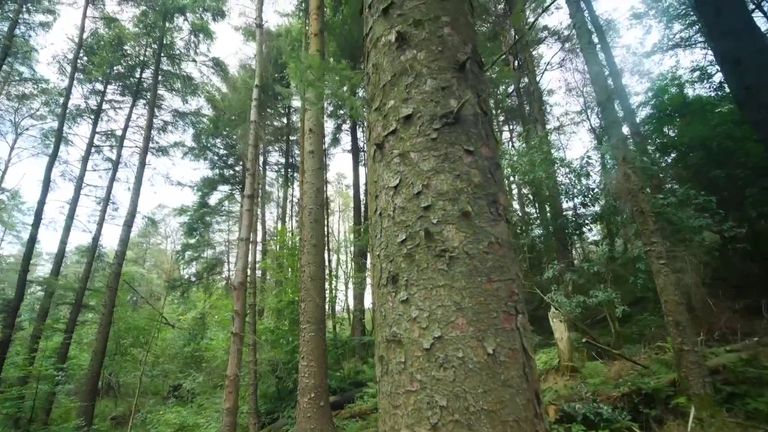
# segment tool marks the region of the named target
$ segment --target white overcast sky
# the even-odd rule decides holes
[[[191,203],[194,196],[191,189],[173,185],[169,178],[191,183],[202,175],[201,167],[187,162],[150,156],[148,168],[140,203],[139,215],[146,215],[160,205],[175,207]],[[85,139],[74,138],[72,146],[62,149],[46,211],[39,239],[43,253],[53,253],[57,245],[61,224],[71,192],[72,174],[68,178],[62,174],[66,165],[68,173],[75,173]],[[215,25],[216,39],[211,48],[211,54],[224,59],[231,68],[253,57],[253,48],[244,41],[235,27],[245,19],[253,16],[252,2],[247,0],[232,0],[229,4],[230,12],[226,21]],[[53,69],[49,64],[54,56],[65,51],[76,33],[80,14],[79,5],[62,8],[59,19],[49,33],[41,38],[40,70],[60,84],[64,77],[54,76]],[[45,162],[45,157],[23,161],[11,168],[6,185],[10,187],[18,185],[25,199],[33,209],[39,193]],[[108,248],[116,243],[130,192],[129,188],[133,175],[133,168],[122,169],[121,184],[117,185],[114,198],[120,209],[110,212],[109,223],[105,228],[103,242]],[[92,198],[86,197],[82,202],[70,241],[70,246],[87,243],[90,239],[94,215],[97,209],[96,203]],[[620,0],[603,0],[596,5],[602,14],[624,21],[634,1]],[[267,26],[274,26],[282,21],[281,15],[292,8],[293,0],[265,0],[265,18]],[[329,178],[333,178],[336,172],[347,172],[349,164],[347,155],[337,155],[332,162]],[[86,181],[93,180],[85,191],[86,196],[100,196],[102,192],[103,181],[91,174]],[[625,35],[615,49],[621,60],[622,44],[632,44],[638,33]],[[13,246],[6,241],[5,250]],[[22,230],[22,235],[26,237],[26,230]],[[138,218],[136,228],[141,223]]]

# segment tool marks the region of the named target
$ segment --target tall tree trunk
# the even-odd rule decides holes
[[[325,244],[327,275],[326,284],[328,288],[327,303],[327,314],[330,318],[331,326],[331,333],[334,338],[337,336],[337,331],[335,311],[336,303],[336,284],[334,272],[334,265],[332,249],[332,238],[331,215],[330,209],[331,205],[329,193],[330,185],[327,177],[327,173],[329,165],[327,148],[324,153],[325,167],[325,187],[324,191],[325,199],[325,206],[324,210],[325,214],[324,220],[325,230]]]
[[[351,332],[353,337],[361,337],[366,335],[365,320],[365,305],[364,301],[366,286],[367,256],[367,240],[364,235],[364,230],[362,214],[361,182],[360,177],[360,149],[358,120],[350,117],[351,156],[352,160],[352,184],[353,218],[353,250],[352,325]]]
[[[260,228],[262,241],[260,253],[260,260],[263,264],[267,259],[269,247],[267,224],[267,214],[266,197],[268,173],[267,173],[269,157],[269,149],[265,146],[262,151],[261,168],[260,197],[261,195],[259,212],[260,216],[260,220],[259,224]],[[259,294],[263,293],[266,286],[268,273],[266,269],[262,269],[259,273]],[[260,306],[258,313],[259,318],[263,317],[263,310]]]
[[[508,0],[507,6],[511,15],[511,24],[512,30],[517,39],[508,41],[507,45],[516,44],[510,52],[516,59],[519,66],[518,74],[525,78],[527,85],[527,94],[521,90],[515,90],[518,97],[522,96],[527,103],[521,104],[518,98],[521,119],[528,117],[523,132],[525,144],[533,149],[540,158],[540,167],[543,171],[543,189],[549,217],[544,227],[551,233],[554,252],[550,262],[557,263],[560,289],[568,297],[571,293],[566,274],[573,265],[573,256],[570,237],[567,228],[568,224],[563,209],[561,189],[558,180],[553,144],[549,134],[544,97],[538,78],[537,66],[529,32],[529,25],[526,13],[527,2],[523,0]],[[558,349],[558,354],[561,368],[566,371],[570,371],[575,363],[573,341],[570,329],[566,321],[554,307],[548,315]],[[519,78],[516,87],[520,86]]]
[[[377,327],[376,340],[380,431],[426,430],[459,431],[545,431],[533,354],[527,339],[527,322],[519,291],[522,287],[516,265],[507,215],[508,201],[487,99],[485,78],[477,49],[471,3],[463,0],[368,1],[366,7],[366,86],[370,101],[368,150],[371,211],[370,239]]]
[[[249,432],[258,432],[260,424],[258,402],[258,306],[260,284],[257,275],[259,269],[258,248],[259,240],[258,229],[260,225],[260,207],[259,203],[264,200],[260,190],[255,193],[252,229],[250,241],[248,287],[250,297],[248,311],[248,330],[249,357],[247,366],[248,374],[248,424]],[[265,238],[261,237],[262,249],[266,242]],[[262,180],[262,184],[267,183]]]
[[[337,315],[338,299],[340,283],[340,275],[342,239],[341,223],[342,217],[342,206],[341,199],[337,199],[337,208],[336,227],[334,234],[335,244],[333,249],[334,251],[335,260],[333,266],[333,275],[332,296],[329,302],[331,306],[330,313],[331,313],[332,333],[335,339],[338,335],[338,326]]]
[[[84,430],[88,430],[92,427],[100,377],[105,360],[118,292],[122,277],[122,272],[133,227],[136,218],[152,135],[157,105],[163,52],[168,24],[165,17],[162,24],[155,49],[153,67],[153,73],[147,109],[146,121],[128,208],[124,220],[107,281],[101,315],[88,368],[82,386],[80,407],[78,416],[82,423]]]
[[[40,343],[50,310],[63,265],[69,239],[79,203],[92,152],[95,142],[106,96],[110,85],[109,80],[104,81],[99,98],[93,112],[93,116],[89,136],[81,159],[81,163],[74,187],[57,248],[48,277],[44,286],[43,296],[38,307],[36,318],[30,335],[25,362],[24,370],[29,370],[34,366]],[[29,373],[25,371],[20,380],[19,386],[25,386],[30,378]]]
[[[56,388],[63,382],[64,372],[73,337],[82,308],[96,258],[103,229],[109,209],[113,190],[117,177],[127,137],[135,108],[140,98],[143,79],[144,69],[142,68],[138,74],[124,122],[116,147],[111,170],[100,206],[98,217],[87,252],[84,265],[79,277],[74,299],[67,320],[60,345],[59,345],[53,367],[57,373],[53,385],[44,401],[38,423],[44,427],[48,426],[48,422],[55,402]]]
[[[0,193],[3,193],[3,189],[2,187],[4,183],[12,163],[12,159],[21,136],[18,132],[15,132],[13,138],[9,147],[7,155],[3,165],[2,171],[0,171]]]
[[[267,168],[269,155],[267,147],[261,146],[260,188],[255,204],[259,210],[253,216],[259,220],[254,220],[254,228],[252,236],[251,263],[251,278],[249,288],[251,292],[251,302],[249,312],[251,316],[250,326],[250,348],[249,377],[251,385],[249,392],[249,431],[254,432],[259,432],[258,385],[258,321],[262,319],[263,313],[259,303],[261,297],[265,291],[267,270],[263,267],[258,271],[258,262],[264,263],[266,259],[268,242],[266,224],[266,196]],[[257,226],[261,231],[260,235],[261,243],[261,256],[257,258]],[[256,279],[257,270],[260,274]]]
[[[83,4],[79,30],[74,51],[70,60],[68,79],[57,118],[57,124],[51,149],[45,169],[38,201],[34,213],[29,233],[21,260],[14,295],[6,304],[0,334],[0,376],[2,375],[3,369],[10,347],[18,315],[26,293],[28,277],[47,199],[50,189],[53,170],[56,163],[63,138],[69,104],[75,80],[78,70],[78,65],[83,43],[85,28],[90,0],[84,0]]]
[[[283,159],[283,168],[281,185],[282,189],[280,219],[280,229],[284,230],[286,229],[288,213],[288,198],[291,186],[291,172],[292,146],[291,136],[292,124],[292,108],[290,100],[286,105],[286,128]]]
[[[636,111],[632,104],[626,87],[624,83],[621,71],[616,61],[610,44],[605,32],[599,16],[594,8],[592,0],[582,0],[593,28],[607,67],[608,73],[613,86],[615,96],[619,103],[622,113],[622,117],[629,130],[630,136],[640,157],[647,161],[650,155],[646,139],[640,127]]]
[[[306,89],[306,94],[302,166],[303,176],[300,187],[300,251],[299,348],[298,387],[296,417],[296,431],[301,432],[319,431],[324,432],[333,430],[327,377],[325,295],[324,228],[325,206],[324,192],[325,176],[324,143],[324,102],[323,89],[311,86]],[[325,58],[324,38],[324,0],[309,0],[309,40],[308,55],[319,63]],[[317,76],[315,82],[323,83],[323,76]],[[318,67],[315,73],[322,73]]]
[[[658,227],[651,205],[651,199],[639,175],[618,114],[608,80],[603,71],[600,59],[579,0],[566,0],[581,51],[584,58],[596,98],[606,137],[606,145],[616,161],[618,186],[621,192],[620,197],[629,209],[638,228],[640,239],[644,247],[646,258],[650,266],[661,303],[666,324],[675,354],[678,376],[681,387],[691,398],[699,410],[704,411],[712,407],[712,391],[702,353],[697,345],[695,327],[687,308],[685,297],[678,290],[678,282],[672,270],[667,246]]]
[[[768,148],[768,72],[768,36],[762,31],[753,18],[744,0],[693,0],[692,4],[708,44],[711,49],[738,107]]]
[[[263,50],[263,0],[255,0],[256,14],[255,20],[256,34],[255,46],[256,50],[254,69],[254,81],[251,98],[248,141],[245,171],[245,184],[241,208],[240,225],[234,277],[232,286],[233,302],[233,320],[228,363],[225,382],[222,423],[220,430],[224,432],[235,432],[237,428],[239,408],[240,375],[245,329],[249,263],[251,240],[255,243],[256,239],[251,239],[254,232],[253,224],[257,217],[259,185],[259,153],[261,128],[260,105],[262,78]]]
[[[0,73],[2,71],[13,46],[13,40],[15,39],[16,31],[18,25],[25,6],[29,0],[17,0],[14,8],[0,47]]]

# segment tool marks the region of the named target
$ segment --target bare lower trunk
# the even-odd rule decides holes
[[[364,301],[366,286],[367,258],[367,240],[364,234],[361,191],[360,168],[360,149],[358,123],[353,117],[350,121],[351,153],[352,158],[353,220],[353,244],[352,313],[352,337],[364,337],[366,333],[365,324],[365,305]]]
[[[69,239],[74,222],[86,175],[92,151],[94,147],[104,103],[106,98],[110,82],[105,80],[97,104],[94,110],[90,133],[81,159],[81,163],[71,199],[68,208],[58,245],[44,288],[42,297],[37,312],[35,321],[31,331],[25,361],[25,370],[29,370],[34,366],[45,325],[47,321],[63,264]],[[19,386],[25,386],[29,380],[29,376],[26,372],[20,379]]]
[[[254,224],[252,238],[250,276],[249,285],[251,300],[249,311],[250,318],[249,339],[250,353],[248,369],[250,386],[249,391],[249,432],[259,432],[260,416],[258,404],[258,321],[264,316],[259,304],[261,297],[265,291],[266,275],[266,269],[262,266],[259,272],[258,262],[265,263],[268,242],[266,224],[266,190],[268,151],[263,146],[261,159],[260,178],[260,188],[254,208],[259,210],[254,212]],[[257,237],[258,239],[257,228],[260,228],[261,256],[258,258]],[[256,277],[258,271],[260,277]]]
[[[286,129],[284,146],[282,179],[281,183],[282,189],[280,219],[280,228],[284,230],[286,229],[288,213],[288,199],[291,187],[291,181],[290,170],[292,155],[292,143],[291,139],[292,123],[292,110],[291,103],[289,100],[286,106]]]
[[[379,430],[383,432],[435,430],[448,431],[545,431],[533,354],[526,339],[527,322],[520,294],[521,284],[512,243],[507,216],[508,199],[487,100],[485,78],[477,49],[471,3],[463,0],[414,0],[397,2],[373,0],[366,3],[366,85],[370,103],[368,152],[371,213],[370,241],[377,327],[375,334],[379,404]]]
[[[678,291],[678,281],[670,266],[670,258],[667,246],[658,227],[651,205],[651,199],[639,175],[625,135],[622,130],[622,123],[615,106],[610,86],[605,75],[579,0],[566,0],[569,11],[595,94],[607,139],[606,144],[617,164],[617,179],[620,196],[630,210],[638,229],[640,239],[644,247],[646,258],[650,266],[661,303],[667,328],[675,354],[678,375],[681,387],[692,399],[699,409],[706,410],[712,406],[712,390],[704,360],[696,341],[696,334],[683,293]]]
[[[248,331],[249,357],[247,366],[248,372],[248,426],[249,432],[258,432],[260,423],[258,404],[258,318],[258,304],[260,284],[257,275],[259,266],[258,251],[258,240],[259,212],[255,210],[259,207],[259,202],[263,200],[263,195],[259,192],[254,203],[253,222],[250,247],[249,260],[248,288],[250,296],[248,311]],[[264,237],[261,237],[262,248],[266,241]]]
[[[115,152],[113,163],[101,203],[97,220],[85,260],[83,268],[79,278],[74,298],[63,334],[62,340],[57,350],[56,358],[53,366],[57,373],[53,386],[44,401],[39,422],[43,426],[47,426],[55,401],[56,389],[64,378],[64,368],[67,361],[72,340],[83,305],[85,295],[90,280],[107,214],[109,210],[112,193],[122,158],[124,146],[126,141],[135,108],[140,96],[144,70],[139,73]]]
[[[750,13],[744,0],[693,0],[692,4],[708,44],[711,49],[738,107],[768,148],[768,72],[768,37],[757,24]]]
[[[245,330],[249,263],[251,243],[257,240],[252,238],[258,205],[259,180],[259,156],[261,125],[260,104],[262,78],[263,28],[263,0],[256,0],[256,15],[255,19],[256,35],[255,45],[256,49],[254,81],[250,106],[249,135],[245,165],[245,184],[241,206],[240,225],[234,276],[232,285],[233,305],[233,319],[228,363],[226,372],[221,432],[233,432],[237,430],[239,407],[240,378]]]
[[[18,132],[15,133],[10,145],[8,151],[5,161],[4,161],[2,170],[0,173],[0,193],[4,192],[3,191],[3,186],[9,170],[11,166],[14,153],[19,140],[21,136]]]
[[[336,338],[337,332],[335,311],[335,293],[334,266],[332,250],[331,227],[331,222],[329,188],[329,183],[326,175],[324,182],[325,215],[324,219],[325,231],[325,249],[326,255],[327,277],[326,284],[328,288],[327,305],[328,310],[327,313],[330,318],[332,335]],[[325,173],[327,173],[328,167],[328,155],[326,150],[324,154]]]
[[[516,94],[524,99],[518,101],[521,117],[527,117],[523,131],[524,143],[534,150],[539,158],[544,180],[541,188],[549,218],[543,226],[548,228],[554,249],[549,261],[558,265],[557,288],[566,296],[570,296],[570,286],[567,281],[567,272],[573,268],[573,256],[570,237],[568,233],[568,223],[563,209],[561,188],[559,184],[554,154],[555,150],[549,133],[543,91],[539,83],[536,61],[529,32],[529,25],[525,10],[527,2],[523,0],[509,0],[507,5],[512,15],[511,24],[516,40],[507,41],[507,45],[516,44],[511,52],[516,59],[519,66],[518,72],[526,81],[527,94],[521,90],[516,90]],[[574,348],[567,322],[550,314],[550,324],[557,342],[560,365],[565,371],[569,371],[575,363],[573,356]]]
[[[88,9],[91,1],[85,0],[83,4],[79,30],[76,45],[70,61],[68,79],[57,117],[57,125],[52,145],[45,169],[41,189],[31,224],[30,229],[21,260],[14,295],[6,304],[0,334],[0,376],[2,375],[3,369],[10,347],[16,324],[16,321],[27,290],[27,282],[35,247],[37,241],[45,207],[50,189],[53,170],[56,163],[63,138],[71,95],[78,69],[80,55],[82,48]]]
[[[324,105],[323,90],[310,86],[306,91],[302,168],[300,219],[300,249],[299,356],[296,425],[297,432],[326,432],[334,429],[330,409],[327,375],[325,299],[324,225],[325,207],[324,191],[325,175],[324,146]],[[309,46],[308,55],[319,63],[324,60],[324,0],[309,0]],[[322,77],[317,77],[317,81],[323,83]]]
[[[99,381],[106,355],[114,314],[118,291],[122,278],[122,272],[138,208],[149,149],[151,142],[157,104],[162,61],[166,35],[167,23],[163,21],[154,55],[152,84],[149,99],[147,103],[147,116],[135,175],[128,208],[124,220],[107,281],[102,312],[97,330],[89,365],[81,389],[81,399],[78,417],[82,423],[83,430],[90,430],[93,423]]]

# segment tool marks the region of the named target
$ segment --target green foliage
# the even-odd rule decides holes
[[[557,369],[559,365],[558,353],[556,347],[549,347],[537,351],[535,357],[536,365],[539,373],[545,373],[549,371]]]
[[[553,431],[560,432],[585,432],[589,431],[598,432],[619,432],[638,428],[636,423],[632,422],[628,414],[614,407],[595,401],[590,402],[575,402],[562,405],[561,412],[558,422],[553,425]]]

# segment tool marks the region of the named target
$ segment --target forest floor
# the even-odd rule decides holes
[[[611,353],[582,349],[582,363],[568,374],[559,369],[555,347],[546,347],[537,352],[536,359],[540,372],[541,392],[545,410],[553,432],[609,432],[768,431],[768,353],[768,337],[755,337],[731,343],[707,347],[707,365],[711,373],[718,409],[724,414],[715,427],[702,425],[708,418],[692,410],[688,399],[677,393],[672,353],[668,344],[661,342],[645,346],[626,346],[620,352],[643,366],[619,358]],[[376,410],[375,389],[371,387],[360,395],[355,403],[334,414],[340,430],[349,432],[376,431]]]

